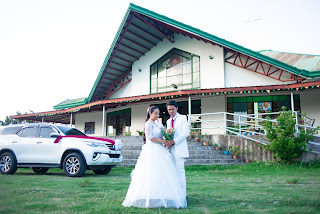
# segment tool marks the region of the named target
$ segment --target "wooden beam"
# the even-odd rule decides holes
[[[150,49],[132,40],[128,38],[124,37],[124,39],[136,45],[149,51],[150,51]]]
[[[117,52],[119,52],[130,57],[134,58],[138,60],[140,58],[133,55],[120,50],[117,50]]]
[[[173,43],[175,42],[169,39],[171,38],[169,38],[163,33],[155,27],[150,23],[143,18],[139,13],[135,12],[134,11],[134,15],[137,17],[152,28],[156,31],[162,36],[166,38],[166,39],[172,43]]]
[[[162,41],[162,39],[157,37],[157,36],[154,35],[147,31],[136,25],[132,23],[131,24],[132,26],[138,29],[147,34],[156,39],[160,41]]]
[[[139,54],[143,55],[145,54],[141,52],[126,45],[122,44],[120,45],[122,46],[129,49],[130,50],[131,50]]]
[[[113,58],[117,58],[117,59],[121,60],[130,64],[134,63],[130,61],[118,56],[114,56]]]
[[[128,30],[126,31],[137,37],[144,41],[153,45],[154,46],[156,46],[156,44],[142,37],[131,31]]]

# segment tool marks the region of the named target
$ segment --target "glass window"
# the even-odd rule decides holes
[[[56,126],[66,135],[83,135],[81,136],[86,135],[77,129],[71,127],[63,126]]]
[[[28,127],[23,129],[17,134],[21,137],[36,137],[37,131],[37,127]]]
[[[40,138],[51,138],[50,134],[52,133],[56,133],[56,132],[53,128],[49,127],[41,127],[40,130]]]
[[[200,57],[180,50],[174,48],[163,56],[150,67],[150,75],[151,93],[159,93],[171,91],[175,90],[172,86],[174,83],[180,90],[199,89],[200,87]]]
[[[94,134],[95,132],[95,122],[86,122],[85,125],[85,134]]]
[[[12,127],[0,127],[0,135],[5,135],[16,134],[19,129],[21,129],[22,126],[16,126]]]
[[[123,110],[107,113],[107,134],[108,136],[112,136],[117,135],[117,136],[122,135],[122,136],[127,135],[131,135],[131,109],[125,109]]]

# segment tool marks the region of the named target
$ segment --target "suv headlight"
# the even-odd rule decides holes
[[[106,147],[106,145],[104,144],[99,143],[89,142],[86,141],[85,144],[92,147]]]

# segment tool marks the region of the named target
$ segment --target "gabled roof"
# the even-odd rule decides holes
[[[190,37],[224,47],[241,53],[273,65],[292,73],[307,78],[320,78],[320,69],[313,70],[309,70],[308,67],[296,66],[263,53],[256,52],[208,33],[154,12],[133,4],[130,4],[116,35],[96,80],[88,97],[88,102],[107,99],[121,87],[130,82],[130,75],[132,64],[158,43],[164,39],[166,39],[173,43],[175,39],[171,36],[175,33],[183,34]],[[126,77],[128,81],[120,81]]]
[[[268,50],[263,50],[258,52],[264,55],[280,61],[287,64],[297,68],[300,69],[304,69],[310,71],[308,72],[313,72],[320,71],[320,56],[318,55],[312,55],[293,53],[283,52]]]
[[[73,107],[82,105],[87,103],[87,98],[85,97],[81,98],[73,99],[68,99],[52,107],[56,110],[59,110],[68,108],[72,108]]]

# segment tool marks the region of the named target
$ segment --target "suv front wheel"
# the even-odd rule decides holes
[[[70,177],[79,177],[83,176],[86,170],[86,165],[84,160],[82,156],[78,153],[74,152],[75,153],[71,153],[66,156],[63,162],[63,168],[66,175]]]
[[[94,173],[100,175],[105,175],[109,173],[111,171],[112,167],[110,165],[109,167],[102,169],[93,170]]]
[[[17,163],[16,159],[12,153],[10,152],[4,152],[0,157],[0,172],[3,174],[14,174],[16,172],[17,168]]]

